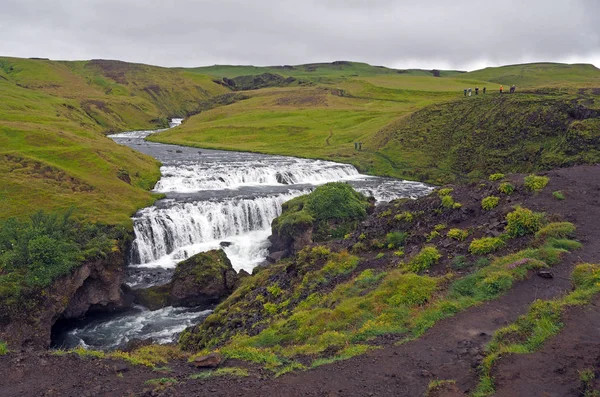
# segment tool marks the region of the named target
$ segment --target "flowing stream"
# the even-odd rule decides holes
[[[201,149],[149,142],[143,139],[156,131],[134,131],[109,136],[116,142],[152,156],[162,161],[161,176],[153,191],[163,193],[167,196],[153,205],[138,211],[133,218],[135,238],[131,248],[127,284],[133,288],[142,288],[168,282],[177,263],[197,253],[222,247],[237,271],[243,269],[249,272],[266,258],[269,246],[270,224],[281,212],[282,204],[290,199],[309,192],[318,185],[334,181],[346,181],[365,194],[373,196],[380,202],[403,197],[416,198],[431,192],[431,187],[421,183],[361,175],[354,166],[326,161],[258,154]],[[70,347],[80,345],[103,349],[122,348],[129,340],[151,338],[160,343],[172,342],[185,327],[198,323],[209,314],[209,310],[175,308],[170,307],[152,312],[140,306],[133,310],[122,314],[86,319],[56,333],[54,340],[55,346]],[[181,125],[182,119],[172,119],[171,127]]]

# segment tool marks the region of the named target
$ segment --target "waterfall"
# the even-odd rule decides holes
[[[276,157],[267,163],[263,161],[242,161],[222,163],[206,162],[192,162],[173,165],[166,165],[161,168],[162,177],[153,190],[160,192],[196,192],[205,190],[232,189],[243,186],[264,185],[322,184],[328,182],[346,180],[361,176],[355,168],[351,165],[330,162],[299,159],[280,159]]]
[[[229,199],[218,201],[204,201],[182,202],[171,200],[164,200],[162,209],[156,206],[146,208],[138,212],[134,220],[135,239],[133,243],[131,260],[132,264],[143,265],[149,267],[173,267],[177,259],[184,259],[210,246],[217,246],[220,241],[233,239],[243,234],[260,231],[269,231],[272,220],[281,214],[282,203],[307,192],[299,191],[290,191],[289,193],[253,198]]]

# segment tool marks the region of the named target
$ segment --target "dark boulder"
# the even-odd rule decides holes
[[[229,295],[235,288],[239,277],[223,250],[214,250],[198,254],[178,264],[171,281],[167,284],[133,291],[136,298],[136,302],[154,310],[167,306],[191,307],[216,304]]]
[[[222,361],[222,357],[217,353],[211,353],[207,355],[195,358],[192,364],[198,368],[214,368],[220,365]]]

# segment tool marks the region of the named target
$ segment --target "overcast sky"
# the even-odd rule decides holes
[[[0,55],[73,60],[98,58],[115,59],[167,66],[196,66],[222,64],[274,65],[349,60],[400,68],[411,67],[470,70],[486,66],[538,61],[577,62],[593,63],[600,68],[600,0],[193,0],[0,0]]]

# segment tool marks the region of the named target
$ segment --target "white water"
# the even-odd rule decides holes
[[[132,263],[137,266],[170,268],[175,267],[176,263],[197,253],[218,248],[221,241],[234,243],[225,249],[234,267],[238,271],[242,269],[249,271],[267,256],[267,239],[270,234],[271,221],[281,214],[282,203],[307,191],[293,191],[288,193],[263,197],[235,199],[228,199],[221,201],[207,201],[179,202],[173,199],[162,202],[163,208],[149,207],[139,212],[134,220],[135,239],[132,248]]]
[[[145,339],[152,338],[155,343],[164,344],[174,342],[178,334],[188,327],[201,321],[213,311],[205,310],[200,311],[187,308],[178,308],[168,307],[153,311],[138,306],[135,311],[118,315],[107,321],[100,318],[63,334],[58,344],[69,347],[80,346],[96,349],[100,348],[108,350],[124,347],[132,339]]]

